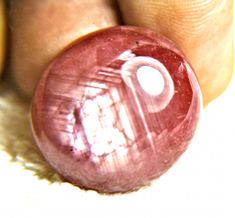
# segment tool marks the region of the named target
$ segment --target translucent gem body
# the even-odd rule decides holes
[[[32,106],[32,125],[37,143],[43,154],[49,162],[60,174],[73,183],[86,188],[94,189],[101,192],[124,192],[136,189],[147,184],[152,179],[160,176],[176,161],[186,148],[192,137],[196,127],[201,105],[201,97],[199,87],[193,72],[181,52],[177,50],[173,44],[163,37],[145,29],[134,27],[116,27],[97,32],[78,42],[58,56],[45,72],[37,88]]]

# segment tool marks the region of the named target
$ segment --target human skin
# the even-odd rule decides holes
[[[128,24],[147,27],[165,35],[174,41],[183,51],[191,63],[197,75],[203,95],[204,103],[205,105],[222,93],[227,86],[231,78],[233,70],[233,0],[195,0],[191,1],[181,0],[133,0],[127,1],[123,0],[119,0],[125,22]]]
[[[206,105],[224,91],[230,81],[233,70],[233,42],[232,38],[233,32],[232,0],[196,0],[192,1],[180,0],[119,0],[121,15],[125,24],[147,27],[165,35],[176,43],[183,51],[195,70],[203,95],[204,105]],[[11,6],[11,24],[12,28],[11,55],[11,64],[13,77],[19,89],[23,93],[28,97],[32,96],[37,82],[49,62],[66,47],[78,38],[88,33],[102,28],[119,24],[118,15],[118,11],[113,0],[92,0],[88,1],[76,0],[69,1],[63,0],[58,1],[54,0],[45,0],[39,1],[23,0],[19,1],[13,0]]]
[[[5,50],[5,8],[4,1],[2,0],[0,0],[0,75],[2,74],[4,62]]]
[[[45,68],[53,58],[72,42],[77,39],[93,31],[108,27],[113,26],[118,24],[118,19],[115,13],[113,2],[108,0],[91,0],[87,1],[75,0],[59,0],[42,0],[38,1],[26,0],[12,0],[10,13],[11,17],[12,32],[11,51],[11,70],[13,73],[13,77],[20,91],[22,91],[24,95],[31,97],[37,82]]]

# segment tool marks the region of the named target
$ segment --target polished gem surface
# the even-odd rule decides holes
[[[32,125],[35,138],[40,149],[47,160],[64,178],[81,187],[110,193],[131,191],[149,183],[150,180],[163,174],[178,158],[184,151],[192,138],[196,127],[201,106],[201,96],[199,86],[192,70],[182,53],[177,49],[174,44],[162,36],[142,28],[132,27],[114,27],[94,33],[75,43],[55,59],[46,70],[37,87],[32,106]]]

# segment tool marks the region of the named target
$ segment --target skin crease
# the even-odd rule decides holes
[[[181,48],[188,58],[196,72],[202,91],[205,105],[222,93],[227,86],[231,78],[233,65],[232,22],[232,0],[195,0],[191,1],[181,0],[119,0],[122,16],[125,24],[147,27],[163,34],[171,39]],[[11,9],[12,27],[12,70],[15,81],[22,92],[29,97],[32,96],[35,85],[41,74],[51,60],[55,56],[75,39],[87,33],[103,27],[112,26],[118,24],[117,14],[112,0],[91,0],[87,1],[79,0],[73,0],[69,1],[65,0],[44,0],[40,1],[22,0],[21,1],[13,0]]]
[[[2,74],[4,62],[5,45],[5,8],[4,1],[2,0],[0,0],[0,75]]]

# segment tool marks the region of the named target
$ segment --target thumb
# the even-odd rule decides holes
[[[206,1],[202,0],[187,1],[183,0],[131,0],[127,1],[123,0],[119,0],[121,10],[122,10],[124,20],[127,24],[147,27],[159,32],[173,40],[183,51],[188,58],[196,72],[202,91],[205,105],[222,93],[227,86],[231,78],[233,65],[233,16],[232,12],[233,6],[233,1],[229,0],[210,0]]]

